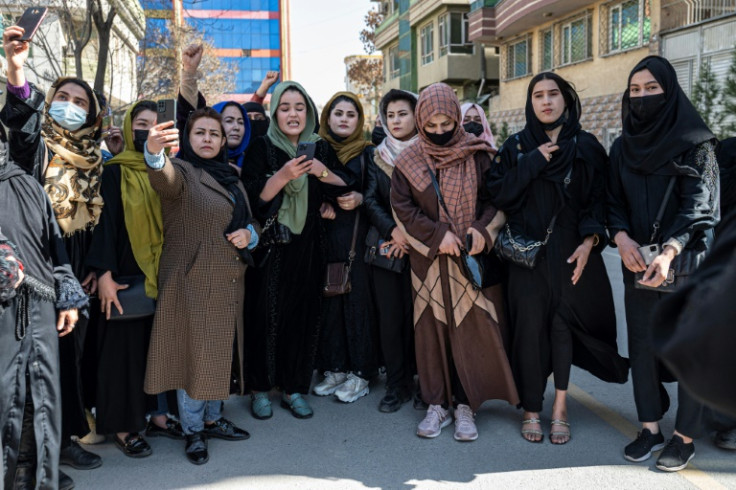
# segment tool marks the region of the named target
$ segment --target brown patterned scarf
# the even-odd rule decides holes
[[[55,82],[47,93],[41,134],[49,151],[53,155],[45,174],[44,187],[52,203],[55,214],[60,227],[66,236],[72,235],[76,231],[94,227],[98,222],[103,203],[100,193],[102,166],[102,157],[100,148],[95,139],[96,134],[102,124],[102,114],[97,100],[89,89],[91,95],[90,108],[95,111],[96,117],[94,123],[90,126],[86,125],[75,131],[66,130],[57,124],[48,114],[49,107],[59,85],[68,79],[60,78]]]
[[[419,139],[399,154],[395,161],[396,168],[405,175],[413,187],[422,192],[431,184],[431,180],[428,167],[438,174],[441,192],[450,212],[449,217],[440,206],[440,216],[442,221],[450,223],[455,234],[462,238],[475,220],[478,180],[474,156],[476,152],[483,151],[496,154],[488,142],[464,131],[461,122],[460,104],[452,88],[442,83],[434,83],[421,92],[416,109],[416,117]],[[446,115],[455,121],[455,130],[452,138],[446,145],[440,146],[433,144],[427,136],[424,127],[431,118],[438,114]]]

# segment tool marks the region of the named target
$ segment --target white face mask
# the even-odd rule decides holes
[[[51,104],[48,112],[55,122],[65,129],[70,131],[74,131],[82,127],[86,121],[88,113],[80,107],[68,101],[54,101]]]

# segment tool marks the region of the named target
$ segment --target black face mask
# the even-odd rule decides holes
[[[133,139],[135,151],[142,153],[144,152],[144,147],[147,140],[149,134],[149,130],[141,130],[137,129],[133,131],[134,135],[134,141]]]
[[[629,107],[634,118],[641,123],[647,123],[654,119],[661,112],[665,106],[667,101],[664,93],[660,94],[638,97],[630,97],[629,102]]]
[[[542,123],[542,128],[546,131],[551,131],[562,125],[566,122],[567,118],[566,119],[566,115],[563,111],[563,113],[555,122],[547,124]]]
[[[383,127],[381,126],[377,126],[373,129],[372,133],[371,138],[372,143],[377,146],[386,138],[386,133]]]
[[[256,120],[250,119],[251,133],[251,137],[253,138],[266,135],[269,125],[270,121],[268,119],[262,120]]]
[[[483,132],[483,128],[482,124],[472,121],[471,121],[464,124],[463,127],[467,133],[473,134],[477,136],[480,136]]]
[[[443,146],[449,142],[452,138],[456,129],[454,127],[453,129],[443,133],[438,134],[432,133],[426,133],[429,140],[434,144],[439,146]]]

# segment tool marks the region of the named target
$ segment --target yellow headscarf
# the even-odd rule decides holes
[[[132,126],[132,112],[138,104],[134,104],[126,113],[122,132],[125,144],[125,150],[106,163],[106,165],[120,164],[121,176],[121,194],[125,223],[135,260],[146,277],[145,288],[147,296],[156,299],[158,294],[157,277],[163,242],[163,228],[161,206],[158,194],[152,189],[147,173],[144,154],[134,150],[134,136]]]
[[[363,152],[366,147],[374,145],[371,142],[366,140],[364,136],[363,130],[365,119],[361,102],[357,96],[351,92],[338,92],[329,100],[321,114],[319,134],[323,139],[327,140],[336,152],[341,163],[345,164]],[[338,141],[330,134],[328,122],[330,114],[330,108],[334,101],[340,97],[345,97],[353,101],[357,109],[358,115],[358,123],[354,133],[342,141]]]

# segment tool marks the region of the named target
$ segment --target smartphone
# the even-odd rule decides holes
[[[157,102],[157,124],[159,124],[170,121],[176,121],[176,115],[177,107],[175,99],[163,99],[158,101]]]
[[[17,40],[28,42],[30,42],[33,37],[46,16],[48,9],[44,7],[29,7],[24,12],[16,24],[18,26],[24,28],[24,34]]]
[[[107,138],[110,134],[110,129],[113,124],[113,117],[112,110],[108,107],[105,112],[102,118],[101,135],[100,140]]]
[[[379,255],[383,256],[387,256],[388,255],[388,251],[390,247],[388,244],[386,244],[385,240],[380,240],[378,241]]]
[[[313,142],[303,142],[298,144],[297,148],[296,157],[297,158],[303,155],[306,155],[306,158],[302,161],[308,161],[313,159],[315,154],[316,144]]]
[[[638,248],[639,251],[644,260],[646,265],[649,266],[653,261],[661,253],[660,244],[649,244],[651,245],[646,245]]]

